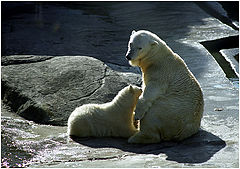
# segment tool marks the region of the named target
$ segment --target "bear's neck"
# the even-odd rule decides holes
[[[161,45],[163,46],[156,48],[158,49],[153,51],[155,52],[148,53],[148,55],[147,57],[143,57],[139,62],[139,68],[140,66],[142,73],[147,72],[148,69],[155,66],[159,67],[163,62],[164,60],[174,56],[174,52],[166,45]]]
[[[145,57],[148,59],[142,60],[139,63],[139,67],[141,68],[142,74],[142,79],[143,83],[142,85],[143,91],[146,85],[146,82],[148,82],[150,77],[148,72],[152,72],[149,74],[153,74],[151,73],[155,71],[153,70],[158,70],[164,67],[164,69],[167,69],[166,65],[166,61],[168,64],[169,60],[172,60],[175,56],[174,52],[173,52],[167,45],[163,46],[150,55],[151,56]]]

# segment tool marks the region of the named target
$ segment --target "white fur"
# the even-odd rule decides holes
[[[126,57],[131,61],[129,61],[132,66],[139,66],[143,72],[142,77],[143,83],[142,88],[143,92],[139,98],[135,111],[135,119],[140,119],[140,131],[128,139],[128,142],[133,143],[154,143],[159,142],[162,140],[176,140],[178,141],[186,138],[198,132],[200,126],[203,110],[203,105],[204,105],[202,92],[199,84],[182,59],[167,46],[165,42],[161,40],[158,36],[148,31],[143,30],[132,33],[129,42],[129,48]]]
[[[105,137],[109,136],[118,137],[129,137],[138,131],[133,124],[133,112],[135,108],[138,98],[142,92],[141,89],[136,86],[131,86],[131,85],[122,89],[118,94],[111,102],[103,104],[87,104],[77,108],[73,111],[68,120],[68,134],[72,136],[85,137],[93,136],[96,137]]]

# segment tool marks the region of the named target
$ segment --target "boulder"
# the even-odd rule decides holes
[[[140,85],[141,79],[141,75],[139,74],[128,72],[119,72],[115,71],[101,61],[88,56],[63,56],[59,57],[56,57],[39,62],[24,64],[13,64],[2,67],[2,96],[4,101],[13,108],[14,111],[21,116],[29,120],[39,123],[57,125],[66,125],[68,117],[75,108],[84,104],[91,103],[103,103],[111,101],[122,88],[130,84]],[[130,69],[124,69],[130,71]]]

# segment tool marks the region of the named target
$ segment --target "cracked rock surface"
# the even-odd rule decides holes
[[[91,103],[104,103],[112,100],[119,91],[130,83],[135,84],[141,80],[140,74],[128,73],[133,75],[131,77],[124,76],[113,70],[109,66],[98,60],[90,57],[82,56],[66,56],[64,57],[55,57],[41,62],[24,64],[10,65],[2,67],[2,92],[3,100],[9,104],[19,115],[28,119],[39,123],[57,125],[66,125],[68,117],[75,108],[84,104]]]

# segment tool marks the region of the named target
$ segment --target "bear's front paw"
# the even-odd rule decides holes
[[[135,110],[135,114],[134,119],[137,120],[141,120],[144,116],[148,109],[148,106],[145,104],[149,103],[143,100],[144,99],[139,99],[139,100],[136,106]]]
[[[145,112],[143,110],[139,111],[141,110],[135,110],[135,114],[134,118],[135,122],[137,120],[141,120],[144,116]]]

